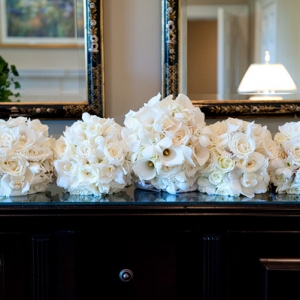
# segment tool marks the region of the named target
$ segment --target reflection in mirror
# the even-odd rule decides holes
[[[103,76],[103,53],[102,0],[75,0],[53,1],[9,0],[5,0],[0,2],[0,54],[8,63],[16,66],[19,73],[18,81],[21,85],[20,94],[20,102],[0,103],[0,117],[5,117],[21,115],[33,117],[48,118],[80,118],[84,110],[103,117],[105,112],[104,101]]]
[[[266,50],[270,52],[270,64],[281,63],[288,71],[298,88],[300,88],[300,61],[299,57],[300,49],[300,38],[294,30],[299,27],[300,20],[298,16],[300,9],[300,0],[176,0],[171,1],[163,0],[163,17],[165,25],[163,35],[165,48],[163,60],[164,64],[163,69],[164,90],[166,94],[173,93],[185,93],[198,105],[215,115],[242,114],[246,115],[261,114],[269,115],[280,114],[297,114],[300,109],[298,104],[300,97],[299,90],[281,94],[282,100],[275,100],[270,97],[257,101],[249,101],[250,94],[239,94],[237,90],[245,73],[251,64],[263,64]],[[172,62],[170,58],[173,54],[178,61]],[[173,40],[172,45],[170,37],[174,38],[175,30],[177,40]],[[179,17],[174,19],[174,14]]]
[[[194,100],[202,94],[216,94],[218,99],[231,99],[242,97],[237,94],[237,89],[249,65],[253,63],[260,64],[264,63],[265,51],[270,51],[270,63],[282,63],[289,71],[300,87],[300,76],[294,63],[300,55],[293,50],[293,28],[298,28],[299,18],[293,12],[296,8],[294,4],[300,1],[252,0],[234,0],[218,1],[186,0],[187,42],[181,44],[188,47],[182,52],[187,54],[187,74],[181,74],[187,77],[187,92]]]

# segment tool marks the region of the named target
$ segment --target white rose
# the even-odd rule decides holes
[[[106,157],[110,163],[118,164],[122,162],[124,160],[124,156],[123,151],[120,145],[120,144],[113,142],[109,143],[107,143],[104,149],[104,153]]]
[[[266,139],[270,139],[271,137],[271,135],[269,131],[268,131],[266,126],[261,126],[260,124],[256,124],[253,122],[249,123],[248,123],[246,127],[246,133],[256,139],[261,140]]]
[[[272,172],[270,176],[271,180],[272,183],[277,187],[276,190],[278,192],[285,192],[290,186],[292,182],[292,178],[290,177],[291,178],[286,177],[283,173],[277,174]]]
[[[180,166],[165,166],[163,165],[156,174],[162,178],[169,178],[174,177],[180,172],[181,168]]]
[[[114,165],[103,163],[101,163],[97,166],[99,166],[99,181],[101,184],[105,184],[109,183],[114,180],[116,171],[116,167]]]
[[[224,151],[227,147],[228,144],[231,139],[231,134],[229,133],[224,133],[218,136],[214,136],[214,141],[213,139],[214,144],[217,149],[217,151]]]
[[[77,170],[76,179],[71,183],[71,187],[77,186],[79,184],[85,184],[83,183],[89,184],[93,184],[98,182],[100,177],[99,170],[99,169],[94,167],[90,165],[83,165],[85,166],[80,166]]]
[[[13,130],[9,128],[4,128],[6,129],[1,130],[0,141],[0,147],[3,148],[11,148],[12,145],[14,140],[16,139],[16,132]]]
[[[85,159],[89,161],[90,162],[95,162],[96,160],[96,150],[95,145],[93,145],[87,140],[85,140],[83,141],[77,145],[76,150],[75,149],[77,156],[81,159]]]
[[[235,161],[229,157],[225,156],[218,156],[214,159],[216,159],[215,163],[216,167],[224,173],[226,173],[234,169],[235,165]]]
[[[149,106],[145,106],[141,108],[140,108],[138,112],[136,113],[135,117],[141,126],[146,126],[144,127],[152,126],[154,123],[157,117],[157,115],[160,115],[160,112],[156,108]]]
[[[24,158],[23,158],[21,154],[17,153],[10,153],[5,157],[0,158],[0,171],[11,175],[24,175],[26,171],[26,167],[29,165],[28,161]]]
[[[20,152],[26,160],[31,161],[43,161],[53,156],[53,152],[49,148],[36,146],[37,145],[31,145],[33,146],[28,146],[23,149],[20,150]]]
[[[225,132],[232,133],[242,130],[242,129],[244,125],[244,121],[239,119],[233,118],[229,118],[224,121],[222,121],[226,124],[226,128]]]
[[[209,127],[212,131],[212,132],[218,136],[223,134],[226,133],[227,133],[227,126],[225,122],[223,120],[222,122],[218,121],[213,124],[209,125]]]
[[[217,169],[210,173],[208,180],[209,178],[210,183],[217,186],[218,185],[222,182],[225,176],[225,174],[220,170]]]
[[[125,127],[133,131],[137,130],[139,127],[139,122],[136,118],[135,115],[136,113],[134,111],[130,110],[125,116],[124,123]]]
[[[183,171],[186,175],[187,177],[191,177],[195,176],[195,175],[200,169],[200,167],[197,167],[188,163],[184,163],[181,167]]]
[[[54,157],[56,158],[60,158],[63,156],[70,157],[75,156],[76,151],[75,148],[74,144],[64,137],[62,135],[60,138],[55,141],[54,148],[53,147],[54,153]]]
[[[208,158],[204,165],[201,166],[200,171],[201,169],[201,174],[208,174],[213,171],[216,167],[216,159],[217,155],[213,149],[211,149],[208,154]]]
[[[263,154],[268,156],[268,157],[272,159],[278,157],[279,154],[278,147],[275,142],[271,139],[262,139],[262,141],[261,148],[257,149],[257,152],[259,152]]]
[[[280,132],[281,133],[289,140],[291,139],[300,138],[300,122],[288,122],[283,125],[278,127]]]
[[[173,100],[173,95],[169,95],[160,101],[156,102],[153,106],[155,106],[157,109],[166,111],[170,112],[170,115],[172,115],[174,111],[179,110],[179,107],[177,102]]]
[[[29,182],[24,175],[18,176],[12,176],[9,174],[5,174],[1,179],[1,186],[0,195],[7,196],[7,197],[14,194],[24,194],[28,192],[30,187],[30,183]]]
[[[79,167],[77,162],[69,160],[70,159],[62,159],[58,160],[55,160],[54,163],[55,170],[58,176],[57,181],[57,185],[64,188],[68,189],[70,186],[74,178],[77,176]]]
[[[256,186],[258,182],[257,177],[257,175],[253,173],[244,173],[242,177],[241,176],[240,181],[242,185],[242,186],[250,188],[248,187],[254,187]]]
[[[245,172],[251,173],[255,172],[262,167],[265,167],[265,169],[268,165],[268,160],[265,156],[260,153],[256,152],[254,152],[245,159],[243,160],[238,161],[237,165]]]
[[[119,140],[121,139],[121,131],[122,127],[118,124],[114,122],[114,119],[113,119],[107,118],[109,119],[104,119],[105,121],[102,125],[102,131],[101,129],[102,135],[102,136],[106,137],[107,136],[110,134],[115,137]]]
[[[126,130],[128,129],[124,129],[123,131],[122,129],[122,134],[123,142],[124,140],[127,147],[128,147],[128,151],[130,151],[136,153],[140,150],[141,146],[141,141],[138,139],[136,134],[131,134]]]
[[[101,135],[102,133],[102,125],[99,123],[90,123],[86,125],[85,134],[86,132],[86,139],[91,141],[92,143],[96,137]]]
[[[300,166],[300,143],[296,143],[298,144],[294,144],[289,148],[289,152],[288,152],[294,163],[298,166]]]
[[[21,125],[22,124],[26,124],[27,120],[27,118],[25,117],[20,117],[14,118],[10,117],[7,121],[6,124],[7,126],[12,128],[13,127],[17,127]]]
[[[232,196],[236,196],[240,194],[240,192],[238,188],[238,186],[231,184],[230,185],[226,177],[226,180],[225,180],[219,184],[216,188],[215,194],[220,195]]]
[[[282,174],[286,177],[289,178],[293,175],[295,167],[296,167],[293,163],[292,159],[289,157],[285,158],[287,159],[282,159],[278,158],[271,160],[270,166],[269,168],[270,172],[277,175]]]
[[[84,141],[86,140],[86,134],[85,130],[86,124],[85,125],[82,121],[78,121],[74,123],[73,123],[71,127],[66,126],[66,128],[64,132],[64,137],[71,143],[75,145],[79,144]]]
[[[27,125],[25,124],[21,124],[17,127],[12,129],[17,136],[17,137],[12,145],[12,147],[20,149],[26,146],[27,145],[34,145],[32,144],[40,145],[42,142],[43,141],[42,134],[29,129]]]
[[[200,192],[210,194],[215,194],[215,185],[212,185],[208,178],[204,176],[201,174],[199,178],[197,179],[198,189]]]
[[[182,145],[186,145],[189,140],[191,136],[191,134],[190,130],[187,125],[181,124],[180,128],[171,134],[172,142],[173,145],[175,146]]]
[[[127,172],[120,166],[116,166],[115,168],[115,172],[114,177],[112,182],[112,186],[117,189],[122,186],[124,188],[127,183],[127,179],[126,178],[130,176],[126,176],[127,174]]]
[[[48,129],[49,129],[47,125],[42,124],[39,119],[31,120],[29,119],[27,122],[29,128],[32,130],[41,134],[41,136],[46,137],[48,136]]]
[[[91,124],[102,124],[104,120],[99,117],[95,115],[90,115],[89,113],[85,112],[82,115],[82,119],[84,123],[88,125]]]
[[[256,146],[254,140],[250,137],[245,134],[238,132],[232,136],[232,138],[229,143],[229,147],[231,151],[235,154],[237,158],[243,158],[241,159],[247,158],[250,154],[254,152]]]
[[[278,146],[287,141],[288,141],[287,137],[280,132],[277,132],[274,137],[274,141],[277,146]]]
[[[185,110],[189,110],[193,111],[195,108],[195,107],[189,98],[189,97],[181,93],[176,97],[175,102],[177,102],[180,107]]]
[[[168,113],[163,113],[165,112],[161,111],[156,116],[156,118],[155,122],[151,127],[147,126],[146,129],[152,131],[152,130],[160,134],[165,134],[171,137],[178,130],[182,124],[182,122],[176,120],[171,116],[168,115]]]

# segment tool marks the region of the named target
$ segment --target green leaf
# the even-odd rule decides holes
[[[6,90],[6,91],[3,92],[5,93],[2,93],[5,98],[9,98],[8,97],[13,95],[13,94],[10,90]]]
[[[18,82],[14,82],[15,89],[20,89],[21,87],[20,83]]]
[[[7,102],[11,101],[10,97],[12,96],[17,97],[15,98],[20,97],[20,93],[15,93],[15,94],[9,89],[12,84],[16,90],[21,88],[20,82],[15,81],[13,76],[19,76],[19,74],[14,64],[9,67],[9,65],[0,55],[0,102]]]
[[[19,76],[19,74],[15,66],[16,65],[11,65],[11,69],[12,73],[16,76]]]

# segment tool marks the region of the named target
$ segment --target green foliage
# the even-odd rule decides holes
[[[14,77],[20,76],[15,66],[13,65],[9,66],[9,65],[0,55],[0,102],[12,102],[11,97],[15,97],[16,98],[20,97],[20,93],[13,93],[15,92],[11,90],[11,85],[13,86],[14,90],[22,88],[19,82],[15,81]],[[18,98],[16,101],[20,101]]]

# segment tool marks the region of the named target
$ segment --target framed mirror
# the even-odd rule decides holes
[[[0,118],[6,118],[20,116],[45,119],[80,119],[83,112],[105,117],[104,74],[103,33],[103,7],[102,0],[75,0],[53,1],[9,0],[3,0],[0,4],[0,55],[8,64],[16,67],[19,74],[15,79],[22,86],[18,90],[20,97],[7,102],[0,101]]]
[[[250,100],[251,95],[259,92],[238,93],[239,85],[250,65],[256,64],[263,65],[267,63],[274,64],[283,64],[289,72],[300,92],[300,61],[299,57],[300,49],[300,38],[295,33],[295,28],[298,28],[298,19],[297,12],[300,8],[300,0],[162,0],[162,92],[164,96],[181,93],[186,94],[196,106],[200,107],[207,117],[222,118],[231,116],[238,117],[273,117],[286,116],[297,117],[300,113],[300,94],[296,91],[282,92],[278,98],[272,94]],[[264,61],[266,50],[270,53],[271,59],[268,63]],[[215,78],[212,85],[207,81],[211,77]],[[201,31],[205,33],[201,37],[196,35]],[[209,39],[212,35],[215,39],[212,44]],[[199,47],[192,50],[192,44],[196,44]],[[207,70],[207,66],[214,67],[213,71]],[[203,92],[196,89],[204,86]],[[213,56],[209,63],[208,55]],[[206,90],[213,85],[213,90]],[[232,35],[238,33],[242,36]],[[204,27],[209,23],[209,27]],[[210,72],[214,73],[212,77]]]

